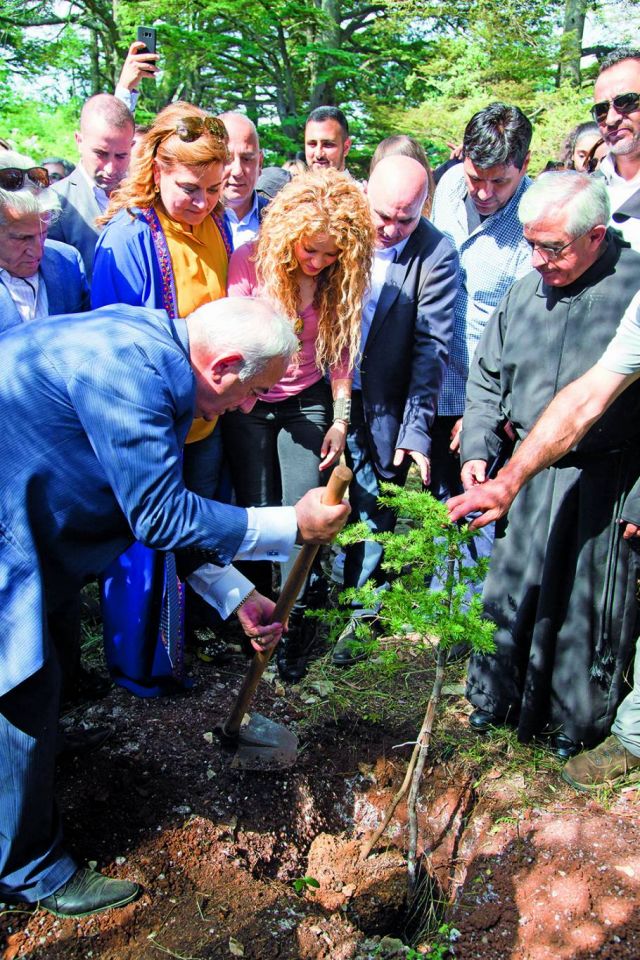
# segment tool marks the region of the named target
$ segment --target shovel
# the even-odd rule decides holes
[[[246,713],[274,650],[255,653],[228,719],[219,732],[223,745],[235,749],[232,768],[261,770],[289,768],[296,760],[298,742],[296,736],[286,728],[257,713]],[[285,622],[308,575],[318,550],[318,545],[304,544],[282,589],[273,614],[273,622]],[[329,505],[340,504],[352,478],[352,472],[340,464],[332,473],[323,496],[323,502]]]

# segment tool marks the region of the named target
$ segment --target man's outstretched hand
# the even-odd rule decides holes
[[[470,529],[477,529],[503,517],[509,509],[517,492],[512,486],[499,477],[473,486],[462,494],[447,501],[447,506],[449,513],[449,518],[453,523],[471,514],[481,514],[470,521]]]

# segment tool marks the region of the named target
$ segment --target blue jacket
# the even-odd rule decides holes
[[[147,222],[137,215],[133,220],[127,209],[123,209],[107,224],[101,233],[96,246],[91,294],[91,306],[95,308],[114,303],[125,303],[160,309],[164,308],[162,274],[154,246],[151,230]],[[173,280],[172,274],[167,280],[174,292]]]
[[[50,315],[66,313],[79,313],[89,309],[89,290],[81,257],[76,249],[67,244],[47,239],[39,271],[40,279],[45,285]],[[0,332],[22,324],[21,318],[8,290],[0,280]]]
[[[125,306],[113,306],[81,315],[56,317],[10,330],[3,337],[0,373],[0,419],[4,426],[0,464],[0,696],[40,669],[49,653],[44,613],[55,609],[86,580],[102,570],[136,538],[154,549],[204,551],[199,562],[229,563],[243,540],[247,524],[245,510],[202,499],[183,487],[180,452],[193,417],[194,379],[189,361],[187,331],[183,320],[170,321],[165,312]]]

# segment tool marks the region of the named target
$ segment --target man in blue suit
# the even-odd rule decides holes
[[[431,428],[435,417],[437,397],[447,363],[458,277],[458,257],[451,243],[421,215],[428,189],[426,170],[412,157],[393,155],[383,158],[372,171],[367,190],[376,232],[376,247],[369,295],[363,306],[361,360],[354,374],[351,412],[345,415],[347,433],[345,456],[355,475],[349,491],[354,520],[365,521],[373,532],[393,531],[396,518],[392,511],[377,504],[381,481],[404,484],[411,461],[417,464],[423,484],[430,483]],[[347,547],[344,571],[344,588],[361,586],[370,578],[382,585],[382,547],[373,540]],[[340,637],[332,658],[338,666],[354,662],[356,623],[353,619]]]
[[[64,316],[18,326],[3,335],[0,375],[0,418],[4,426],[0,472],[0,900],[32,901],[61,916],[80,916],[128,903],[140,893],[137,885],[80,868],[64,850],[53,795],[60,673],[46,618],[136,539],[159,551],[178,551],[185,574],[197,570],[200,579],[209,575],[209,588],[226,616],[236,609],[244,628],[259,648],[277,641],[281,627],[270,623],[274,607],[229,565],[233,557],[285,559],[294,542],[327,542],[341,528],[349,508],[321,506],[321,490],[311,491],[294,507],[274,511],[246,510],[205,500],[184,489],[180,452],[194,415],[210,419],[230,409],[250,410],[258,393],[264,392],[282,376],[298,342],[290,326],[264,302],[240,299],[206,304],[185,320],[171,321],[164,312],[116,305],[77,316]]]
[[[73,247],[47,239],[47,231],[60,206],[57,196],[50,189],[39,190],[25,186],[15,191],[0,190],[0,332],[22,323],[61,313],[76,313],[89,309],[89,291],[80,255]],[[0,157],[0,169],[12,168],[27,171],[35,166],[32,159],[7,150]]]

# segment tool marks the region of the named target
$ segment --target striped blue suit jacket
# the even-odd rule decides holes
[[[171,321],[164,311],[117,305],[74,316],[61,316],[11,329],[3,337],[0,371],[0,419],[4,426],[0,461],[0,696],[40,669],[47,656],[46,610],[53,610],[90,577],[99,573],[135,539],[161,551],[187,549],[205,551],[201,561],[229,564],[243,539],[247,523],[245,510],[202,499],[184,488],[181,469],[181,449],[192,419],[195,387],[189,360],[187,329],[183,320]]]

